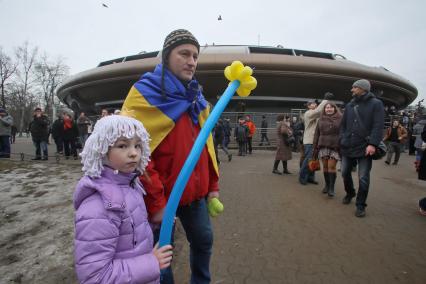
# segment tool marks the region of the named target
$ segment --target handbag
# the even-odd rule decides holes
[[[308,161],[308,167],[311,172],[314,172],[320,170],[320,162],[318,158],[318,151],[319,151],[317,147],[315,147],[312,154],[312,158]]]
[[[312,158],[314,159],[309,160],[308,163],[308,167],[311,172],[314,172],[320,170],[320,163],[318,159]]]
[[[375,153],[370,157],[374,160],[378,160],[383,158],[387,153],[387,148],[386,144],[382,141],[380,141],[379,145],[375,146],[376,150]],[[364,131],[365,133],[367,132],[361,119],[360,118],[358,111],[358,105],[354,107],[354,111],[357,118],[361,127]],[[366,139],[367,143],[369,143],[369,136],[368,136],[364,139]]]

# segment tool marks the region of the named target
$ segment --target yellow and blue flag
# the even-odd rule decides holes
[[[173,128],[176,122],[184,112],[188,112],[194,124],[199,124],[201,128],[209,115],[209,105],[202,94],[200,86],[196,80],[191,80],[186,87],[166,68],[164,70],[164,92],[166,96],[162,96],[162,86],[161,82],[162,70],[162,64],[158,64],[153,72],[145,73],[131,88],[122,108],[122,114],[129,115],[141,121],[151,137],[150,147],[152,153]],[[210,133],[207,142],[207,148],[217,174],[218,170],[212,136]]]

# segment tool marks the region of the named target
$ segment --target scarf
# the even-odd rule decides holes
[[[191,80],[185,87],[179,79],[177,79],[166,67],[164,71],[164,90],[167,98],[161,95],[161,86],[162,64],[158,64],[153,72],[145,73],[141,78],[134,86],[145,98],[150,104],[155,106],[168,116],[175,122],[186,111],[188,112],[192,120],[195,124],[199,123],[198,118],[199,114],[207,107],[207,102],[202,94],[200,85],[195,79]]]
[[[68,118],[64,118],[64,130],[67,130],[72,128],[72,120]]]

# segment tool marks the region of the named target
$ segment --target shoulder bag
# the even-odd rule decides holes
[[[385,156],[387,152],[387,148],[386,144],[382,141],[380,141],[379,145],[374,147],[376,147],[376,149],[375,153],[371,156],[373,160],[377,160],[381,159]],[[355,107],[354,105],[354,110],[355,114],[364,133],[367,133],[367,131],[361,119],[360,118],[358,111],[358,105],[356,105]],[[371,138],[367,135],[365,139],[366,139],[367,143],[369,143],[369,138]]]

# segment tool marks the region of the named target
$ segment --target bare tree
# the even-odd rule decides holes
[[[55,62],[50,62],[48,57],[45,53],[36,64],[34,69],[38,87],[40,87],[45,106],[45,113],[50,114],[50,113],[54,107],[54,92],[56,88],[64,79],[68,75],[69,71],[69,67],[63,63],[62,58],[57,58]],[[54,116],[52,112],[52,119]]]
[[[30,93],[31,88],[34,86],[34,79],[32,74],[38,51],[37,47],[30,49],[27,41],[22,46],[17,48],[15,53],[18,60],[18,66],[16,70],[18,89],[17,98],[21,109],[19,126],[19,130],[22,136],[22,131],[24,127],[24,120],[26,108],[29,103],[33,102],[33,94]]]
[[[2,48],[0,45],[0,89],[1,93],[0,94],[1,104],[3,108],[6,108],[5,90],[6,86],[6,81],[11,78],[11,77],[15,72],[17,67],[17,63],[16,62],[12,62],[11,58],[4,53]]]

